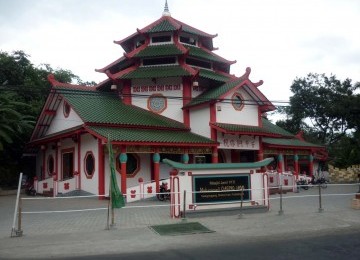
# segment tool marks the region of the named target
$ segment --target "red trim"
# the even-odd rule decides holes
[[[98,172],[99,176],[98,185],[98,191],[99,195],[105,195],[105,183],[104,158],[104,149],[102,145],[102,140],[100,139],[98,139]],[[104,199],[104,197],[99,197],[99,199]]]
[[[54,116],[56,115],[56,110],[52,110],[46,109],[44,112],[45,115],[49,115]]]
[[[108,77],[114,80],[121,78],[122,76],[136,70],[139,66],[140,65],[134,65],[130,67],[120,71],[114,74],[110,73],[110,71],[108,70],[105,72]]]

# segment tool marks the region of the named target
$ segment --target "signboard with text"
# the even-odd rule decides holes
[[[243,189],[243,201],[250,200],[251,195],[249,190],[250,188],[250,174],[244,174],[238,175],[208,176],[193,176],[193,185],[194,197],[194,203],[207,203],[222,202],[241,201],[241,189]]]
[[[218,136],[218,140],[220,144],[219,148],[224,149],[233,149],[254,150],[259,150],[259,137],[257,136],[253,136],[243,135],[239,136],[239,135],[224,134],[219,134]]]

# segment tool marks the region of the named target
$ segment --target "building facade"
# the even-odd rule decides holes
[[[106,74],[107,79],[93,87],[61,83],[50,74],[48,78],[52,87],[32,135],[29,145],[37,150],[36,187],[39,193],[50,192],[55,195],[68,193],[77,190],[103,195],[108,193],[110,171],[108,159],[107,142],[111,141],[115,153],[118,182],[122,192],[126,194],[141,183],[154,183],[146,192],[151,193],[158,191],[161,180],[169,178],[170,166],[161,162],[165,158],[176,162],[189,163],[228,163],[257,162],[269,157],[275,157],[275,163],[271,167],[281,172],[291,169],[295,174],[304,171],[311,175],[316,169],[316,162],[327,159],[324,147],[306,142],[301,135],[294,135],[271,123],[265,116],[267,112],[275,110],[275,106],[265,97],[259,89],[263,82],[252,82],[249,77],[252,70],[248,67],[240,78],[230,73],[230,68],[234,61],[230,61],[214,53],[213,40],[216,36],[209,34],[177,20],[171,16],[166,6],[161,18],[122,40],[114,42],[124,49],[124,55],[97,71]]]

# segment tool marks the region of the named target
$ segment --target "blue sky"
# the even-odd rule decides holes
[[[247,66],[252,68],[250,79],[255,82],[264,80],[260,90],[272,101],[289,100],[291,83],[297,77],[303,77],[310,72],[334,74],[341,79],[350,78],[355,82],[360,81],[360,1],[356,0],[228,0],[224,1],[206,0],[167,0],[172,17],[211,34],[219,34],[214,40],[214,46],[220,49],[214,52],[229,60],[238,61],[232,67],[231,73],[241,77]],[[30,55],[34,64],[49,63],[54,69],[58,67],[71,70],[85,80],[98,82],[106,78],[103,74],[95,72],[95,68],[101,68],[123,55],[123,49],[112,41],[122,39],[135,32],[137,28],[142,28],[161,17],[165,0],[0,0],[0,50],[4,51],[23,50]]]

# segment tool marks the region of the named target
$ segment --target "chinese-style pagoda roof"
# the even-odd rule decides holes
[[[262,126],[258,126],[240,125],[236,124],[218,123],[214,123],[210,125],[215,128],[221,132],[229,134],[244,134],[253,135],[255,134],[261,136],[284,137],[288,137],[292,138],[296,137],[292,134],[274,124],[273,124],[268,120],[264,118],[262,118]]]
[[[157,144],[162,145],[171,145],[184,146],[189,145],[194,146],[216,146],[217,142],[205,137],[192,133],[189,131],[173,131],[167,130],[145,129],[123,128],[110,127],[94,126],[90,126],[86,129],[91,133],[106,139],[109,137],[113,142],[130,143],[143,144],[141,143],[155,145]]]
[[[193,27],[173,18],[174,17],[168,16],[162,16],[162,17],[145,27],[137,30],[137,32],[123,39],[118,41],[114,41],[114,43],[120,44],[126,52],[131,51],[133,43],[135,38],[141,35],[146,35],[152,33],[171,32],[178,31],[182,31],[189,34],[195,35],[203,39],[202,42],[204,46],[210,50],[213,50],[213,46],[212,39],[218,35],[211,35]]]
[[[117,79],[131,79],[156,78],[160,78],[185,76],[189,76],[193,75],[192,73],[183,66],[177,65],[169,65],[167,66],[156,66],[138,67],[133,70],[129,71],[128,73],[124,73],[114,74],[113,77]],[[192,69],[189,67],[190,70],[194,70]]]
[[[180,55],[184,53],[174,44],[163,44],[161,45],[151,45],[146,47],[145,49],[134,55],[134,57],[142,58],[151,57],[167,56],[172,55]]]
[[[267,144],[273,146],[286,147],[290,147],[294,148],[294,147],[298,148],[302,147],[303,148],[324,148],[324,146],[311,143],[294,138],[290,139],[278,138],[263,138],[262,141]]]
[[[202,59],[211,61],[224,63],[231,64],[235,63],[235,61],[229,61],[212,52],[200,47],[193,46],[189,45],[186,45],[186,47],[184,47],[189,49],[189,56],[191,56]]]
[[[131,127],[153,127],[165,129],[167,128],[176,129],[188,129],[181,123],[176,121],[135,106],[127,105],[120,101],[118,96],[112,93],[106,92],[98,92],[78,91],[55,88],[61,96],[62,95],[69,104],[85,123],[92,124],[121,125]]]
[[[242,76],[238,78],[237,77],[233,78],[227,82],[217,87],[207,89],[207,90],[198,96],[192,99],[184,108],[188,108],[197,106],[201,105],[205,103],[214,102],[223,100],[227,93],[234,89],[238,88],[242,88],[248,93],[252,100],[247,100],[247,103],[255,103],[260,106],[262,112],[268,111],[275,110],[275,108],[272,104],[257,88],[257,86],[262,84],[262,81],[256,84],[251,82],[248,77],[252,69],[246,68],[246,73]]]
[[[226,82],[230,80],[230,79],[235,77],[229,74],[222,73],[213,71],[212,70],[200,69],[199,71],[199,75],[200,79],[202,77],[204,78],[213,80],[221,82]]]
[[[173,167],[174,168],[184,170],[206,169],[253,169],[260,168],[264,166],[266,166],[274,160],[273,158],[267,158],[261,161],[246,163],[215,163],[193,164],[186,164],[178,162],[173,161],[168,159],[164,159],[163,162]]]

